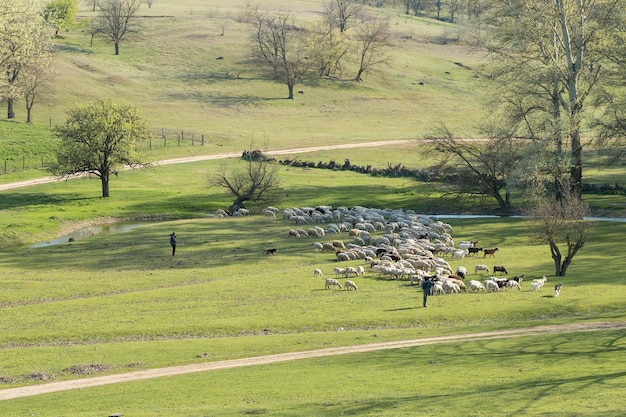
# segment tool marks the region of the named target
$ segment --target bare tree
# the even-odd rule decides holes
[[[330,0],[325,6],[324,16],[326,20],[331,28],[338,28],[341,34],[350,28],[351,23],[355,22],[358,16],[362,13],[363,7],[362,5],[352,0]]]
[[[257,11],[252,20],[254,27],[254,32],[252,36],[252,40],[255,46],[254,53],[259,60],[269,66],[273,78],[287,85],[288,89],[288,99],[294,99],[293,89],[310,70],[312,63],[307,58],[305,52],[305,40],[300,29],[291,24],[289,15],[270,15]]]
[[[143,2],[140,0],[98,0],[99,12],[97,17],[98,25],[97,35],[102,37],[109,41],[114,43],[115,51],[115,55],[119,55],[119,44],[128,39],[139,32],[138,25],[134,18],[137,11]]]
[[[244,206],[244,202],[261,200],[265,193],[279,186],[279,179],[278,175],[279,167],[270,163],[263,152],[251,149],[244,152],[242,158],[244,162],[230,172],[224,167],[222,171],[214,175],[209,181],[212,186],[226,189],[236,198],[229,209],[232,214],[233,213]]]
[[[20,81],[27,112],[26,123],[32,123],[32,109],[35,103],[38,102],[46,91],[46,86],[50,79],[52,73],[48,62],[40,61],[38,66],[27,67],[23,73]]]
[[[456,192],[462,195],[480,195],[494,198],[498,203],[500,210],[507,213],[511,208],[509,180],[521,158],[521,146],[520,141],[512,138],[509,132],[499,130],[495,127],[484,128],[489,139],[483,140],[473,140],[454,137],[445,125],[434,130],[427,138],[433,142],[430,148],[430,153],[439,156],[441,170],[448,173],[451,178],[455,178]]]
[[[388,64],[390,59],[384,50],[389,37],[389,21],[377,18],[371,18],[366,20],[354,29],[355,51],[357,59],[358,69],[354,79],[358,82],[362,81],[362,76],[364,72],[375,69],[377,67]]]
[[[565,276],[568,269],[578,251],[583,248],[589,238],[592,224],[583,218],[588,214],[588,207],[575,194],[569,194],[559,201],[543,198],[524,213],[530,218],[531,227],[528,232],[533,242],[549,245],[557,276]]]

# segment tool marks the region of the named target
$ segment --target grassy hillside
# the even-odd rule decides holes
[[[390,17],[392,39],[387,50],[392,58],[389,66],[376,73],[366,73],[362,83],[352,81],[355,68],[350,62],[341,76],[331,79],[312,76],[295,89],[304,91],[292,100],[286,100],[287,86],[266,79],[261,69],[251,63],[250,27],[243,18],[256,7],[244,2],[205,1],[180,3],[172,0],[164,0],[140,9],[143,30],[140,38],[122,43],[120,56],[113,56],[113,45],[98,39],[89,47],[90,37],[80,32],[61,33],[55,58],[54,95],[49,104],[35,108],[35,119],[43,123],[63,121],[66,107],[106,96],[136,104],[155,129],[187,130],[205,134],[208,141],[239,150],[252,139],[269,143],[271,147],[302,146],[312,143],[333,143],[420,137],[434,122],[445,119],[453,126],[470,128],[478,113],[472,68],[480,58],[461,45],[440,41],[458,29],[453,25],[422,18],[407,17],[392,9],[369,9],[371,13]],[[258,8],[289,12],[299,25],[308,25],[320,16],[324,1],[291,1],[287,7],[284,2],[260,1]],[[81,16],[91,16],[90,8],[82,3]],[[224,36],[219,36],[224,26]]]

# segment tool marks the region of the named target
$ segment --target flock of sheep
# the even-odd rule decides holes
[[[496,273],[509,274],[503,265],[494,265],[491,272],[495,275],[481,281],[475,280],[464,281],[469,271],[460,265],[454,272],[445,258],[460,259],[483,252],[483,258],[489,256],[494,257],[499,248],[478,248],[478,242],[460,242],[456,245],[451,235],[452,227],[434,217],[418,214],[411,210],[366,208],[358,206],[352,208],[323,206],[282,209],[282,218],[292,223],[293,228],[288,231],[288,238],[315,238],[311,248],[321,252],[334,252],[337,262],[361,260],[379,278],[406,279],[412,284],[420,284],[429,276],[435,281],[434,294],[457,293],[463,291],[475,292],[480,291],[490,292],[520,288],[524,275],[509,279],[495,276]],[[325,278],[325,289],[337,288],[348,290],[358,290],[357,284],[351,279],[365,275],[365,267],[359,266],[334,267],[332,278]],[[490,270],[486,264],[475,265],[474,274],[489,274]],[[546,281],[545,277],[531,283],[530,290],[540,290]],[[280,210],[269,206],[265,211],[267,217],[276,217]],[[315,277],[323,277],[323,271],[317,267],[313,273]],[[341,237],[346,235],[352,241],[344,243]],[[343,286],[339,279],[345,279]]]

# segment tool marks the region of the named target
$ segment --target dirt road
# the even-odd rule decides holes
[[[275,156],[282,155],[302,153],[316,151],[343,149],[361,148],[400,145],[404,145],[418,142],[415,140],[396,140],[392,141],[385,141],[331,145],[301,148],[267,151],[266,154]],[[229,153],[206,155],[173,159],[158,161],[153,164],[157,166],[193,162],[207,160],[222,159],[240,157],[242,153],[239,152],[235,153]],[[26,187],[41,184],[63,181],[57,177],[51,176],[36,179],[3,184],[0,184],[0,191]],[[82,175],[76,175],[74,178],[80,177]]]
[[[626,330],[626,321],[620,322],[596,322],[546,326],[467,334],[462,334],[358,345],[279,354],[222,361],[201,363],[164,368],[136,371],[127,373],[49,383],[31,386],[5,389],[0,391],[0,401],[32,396],[75,389],[79,389],[140,380],[223,369],[258,365],[321,357],[354,353],[359,353],[436,344],[519,337],[546,334],[561,334],[579,332],[618,330]]]

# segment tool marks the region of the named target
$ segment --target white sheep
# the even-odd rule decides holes
[[[365,272],[365,270],[363,266],[360,265],[356,267],[357,271],[357,275],[359,276],[363,276]]]
[[[314,242],[312,245],[313,249],[316,251],[323,251],[323,247],[322,243],[318,242]]]
[[[333,270],[333,272],[337,277],[342,276],[345,274],[345,269],[343,268],[338,267],[334,267]]]
[[[347,290],[358,290],[358,288],[357,286],[354,282],[350,280],[346,280],[344,284],[344,289]]]
[[[264,211],[264,216],[270,218],[276,218],[275,212],[271,210],[267,209],[265,210]]]
[[[325,289],[329,289],[333,286],[338,286],[340,290],[342,287],[338,280],[336,279],[331,278],[327,278],[325,281]]]
[[[521,290],[521,286],[520,285],[517,281],[513,280],[508,280],[506,284],[506,286],[507,290],[511,288],[516,288],[519,290]]]
[[[321,270],[319,269],[314,269],[314,277],[319,277],[323,276],[323,274]]]
[[[444,291],[443,283],[440,281],[436,281],[432,289],[433,290],[433,294],[445,294],[445,289]]]
[[[475,266],[475,274],[481,273],[484,272],[489,273],[489,268],[485,265],[483,264],[479,264]]]
[[[460,290],[459,286],[455,283],[449,280],[447,280],[443,282],[442,286],[445,292],[452,294],[454,293],[458,293],[461,291]]]
[[[484,291],[485,289],[484,285],[479,281],[475,280],[470,280],[468,284],[468,291],[473,292]]]
[[[349,277],[352,274],[356,276],[358,276],[358,272],[356,268],[354,267],[349,266],[344,269],[344,275],[345,277]]]
[[[495,292],[499,291],[499,287],[497,283],[494,280],[488,279],[484,281],[485,291],[488,292]]]

